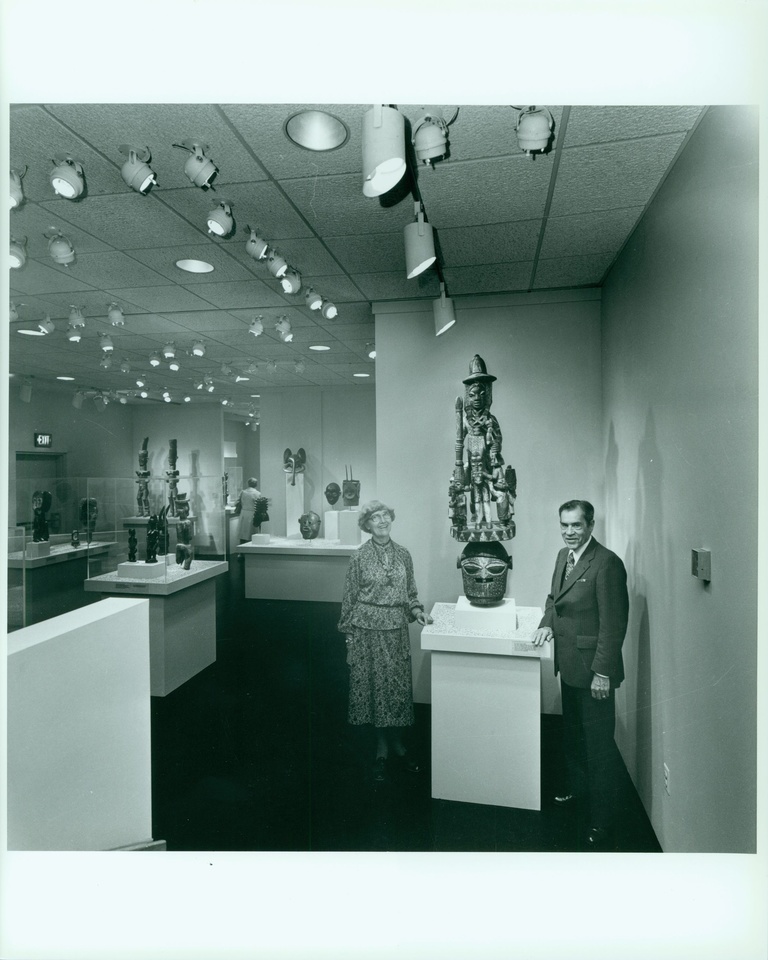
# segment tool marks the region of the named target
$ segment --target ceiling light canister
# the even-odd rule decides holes
[[[100,333],[100,345],[102,350],[106,353],[110,352],[114,349],[114,345],[112,339],[108,334],[104,334]]]
[[[49,175],[51,184],[56,194],[71,200],[76,199],[84,193],[85,185],[82,165],[67,155],[59,155],[53,159],[54,166]]]
[[[281,284],[284,292],[288,294],[296,294],[300,291],[301,285],[301,275],[293,268],[290,266],[281,279]]]
[[[544,108],[538,108],[531,105],[520,112],[515,128],[520,149],[529,154],[533,160],[534,152],[544,151],[549,143],[554,123],[551,113]]]
[[[334,319],[338,314],[338,310],[335,304],[328,300],[324,299],[321,308],[321,315],[326,319]]]
[[[164,359],[168,360],[175,358],[175,346],[173,342],[169,342],[164,346],[162,351]]]
[[[370,342],[366,344],[366,352],[368,357],[373,360],[376,358],[376,350],[375,343]]]
[[[44,234],[49,240],[48,248],[51,258],[57,263],[63,265],[67,265],[74,261],[75,257],[75,250],[70,240],[65,236],[55,227],[51,227],[49,232]]]
[[[319,310],[322,305],[322,297],[310,287],[305,294],[305,302],[310,310]]]
[[[72,406],[76,409],[81,409],[82,407],[84,396],[81,391],[76,391],[72,399]]]
[[[412,128],[412,141],[418,162],[431,165],[445,157],[448,151],[448,128],[444,118],[437,113],[426,112],[414,124]]]
[[[119,326],[124,326],[125,322],[123,310],[118,304],[113,302],[113,303],[109,305],[107,317],[112,326],[118,327]]]
[[[376,104],[364,113],[362,123],[363,192],[366,197],[380,196],[394,187],[404,175],[406,168],[405,129],[404,117],[396,108]]]
[[[15,169],[10,169],[10,208],[13,209],[21,205],[24,199],[23,190],[21,180],[27,170],[26,165],[23,170],[19,171]]]
[[[82,325],[75,325],[70,322],[68,325],[67,338],[70,342],[79,343],[81,339],[81,332],[80,332]]]
[[[26,251],[26,246],[27,238],[16,239],[12,236],[10,239],[10,251],[9,253],[10,267],[14,269],[18,269],[23,267],[26,261],[27,256]]]
[[[288,268],[288,265],[284,258],[282,257],[273,250],[271,250],[267,259],[267,266],[270,273],[276,278],[280,279],[286,272]]]
[[[216,207],[209,211],[207,218],[208,232],[214,235],[223,237],[231,234],[234,228],[234,219],[232,215],[231,203],[223,200]]]
[[[448,330],[455,322],[455,315],[453,301],[445,295],[445,285],[441,281],[440,288],[441,292],[439,298],[433,301],[433,310],[435,326],[435,335],[438,336]]]
[[[290,322],[287,317],[284,316],[279,318],[275,325],[275,329],[283,342],[291,342],[293,339],[293,335]]]
[[[249,326],[249,332],[257,337],[263,333],[263,319],[260,315],[252,320]]]
[[[204,153],[209,149],[208,145],[199,143],[195,141],[187,140],[172,145],[189,151],[191,155],[185,163],[184,173],[195,186],[205,188],[209,186],[217,171],[215,164]]]
[[[100,361],[100,367],[105,370],[111,369],[112,365],[112,360],[109,355],[105,355]]]
[[[158,352],[156,350],[150,354],[149,359],[150,364],[154,367],[158,366],[162,361],[162,359]]]
[[[425,222],[423,210],[421,203],[417,201],[414,205],[416,220],[406,225],[404,229],[404,239],[407,279],[415,278],[435,262],[436,258],[433,230],[432,226]]]
[[[152,185],[157,183],[156,173],[147,165],[151,155],[148,147],[136,148],[130,145],[124,144],[117,149],[128,158],[122,167],[121,172],[122,178],[130,188],[142,194],[146,194]]]
[[[46,334],[50,334],[55,330],[55,326],[49,316],[46,316],[43,320],[38,323],[38,328],[42,333]]]
[[[27,403],[31,402],[32,394],[32,383],[28,380],[21,384],[19,394],[20,398],[23,402]]]
[[[246,243],[246,252],[252,257],[257,260],[261,260],[266,259],[269,248],[267,241],[258,236],[255,230],[251,228],[246,228],[250,230],[250,236]]]

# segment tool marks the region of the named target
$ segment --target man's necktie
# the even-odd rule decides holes
[[[574,551],[570,550],[568,556],[564,576],[564,580],[568,579],[575,565]]]

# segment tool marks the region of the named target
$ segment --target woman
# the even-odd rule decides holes
[[[361,506],[358,525],[371,535],[371,539],[362,545],[351,558],[346,579],[339,630],[346,635],[350,683],[348,720],[353,725],[373,724],[377,736],[374,780],[385,780],[386,763],[391,753],[403,761],[408,770],[418,773],[418,764],[408,756],[402,738],[402,729],[414,723],[411,678],[410,644],[408,622],[416,621],[423,626],[431,622],[418,598],[410,552],[392,540],[390,534],[395,515],[393,509],[376,499]]]

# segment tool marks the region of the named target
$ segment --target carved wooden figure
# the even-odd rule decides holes
[[[144,517],[150,516],[149,504],[148,481],[151,472],[147,469],[148,463],[148,438],[144,438],[142,444],[139,454],[139,470],[135,471],[138,478],[135,482],[138,484],[137,495],[137,516]]]
[[[33,538],[33,542],[47,542],[49,539],[49,529],[46,515],[50,510],[52,503],[52,494],[48,491],[34,491],[32,499],[33,513],[33,524],[32,528]]]

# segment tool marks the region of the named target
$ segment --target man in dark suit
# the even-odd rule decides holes
[[[614,741],[615,719],[614,691],[625,677],[621,650],[628,622],[628,599],[625,567],[620,558],[593,539],[594,507],[585,500],[570,500],[560,507],[560,528],[566,547],[559,552],[543,617],[532,639],[537,646],[554,639],[555,647],[554,669],[561,677],[563,721],[563,741],[568,781],[566,789],[554,800],[558,806],[571,806],[580,800],[588,804],[590,828],[586,843],[587,849],[608,849],[615,806],[619,755]]]

